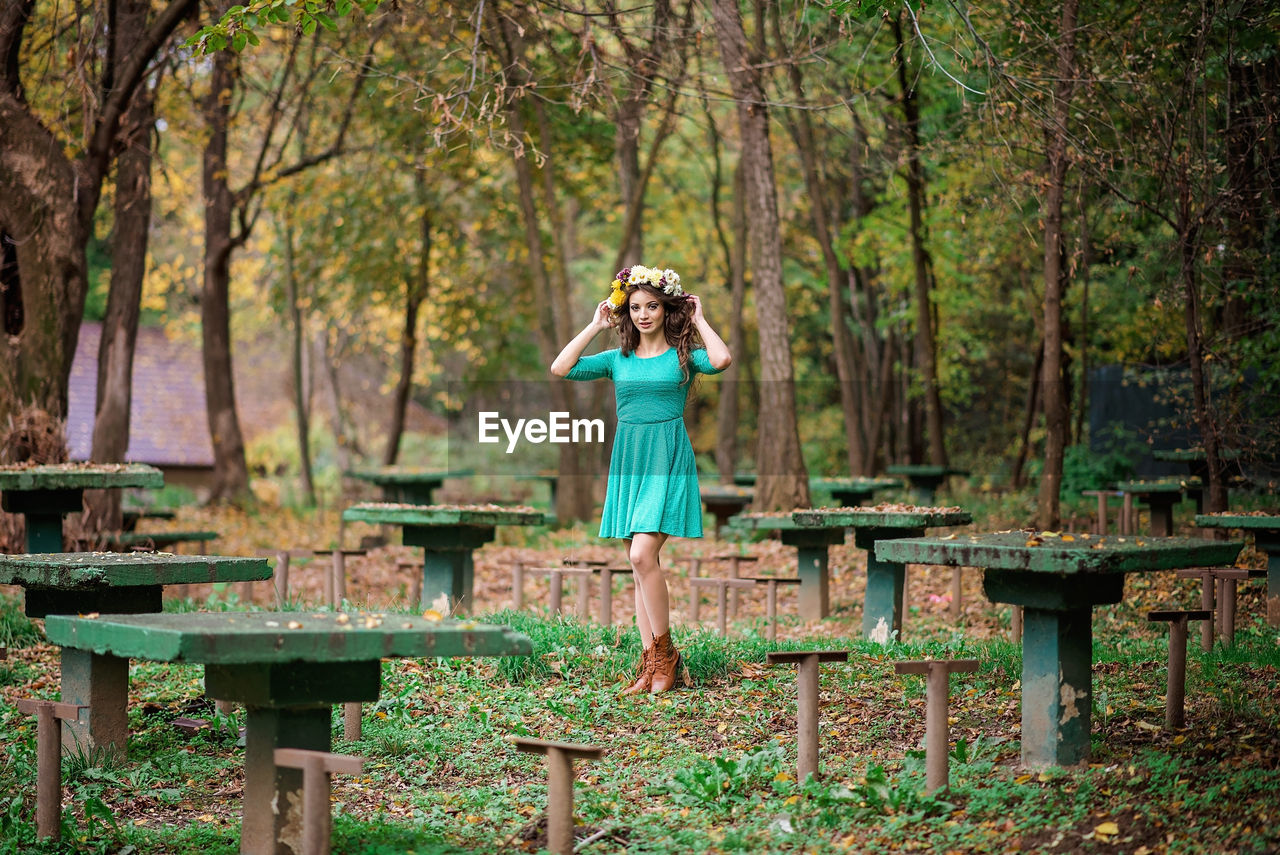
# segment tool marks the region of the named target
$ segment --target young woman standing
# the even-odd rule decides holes
[[[659,693],[675,687],[682,669],[682,658],[670,640],[668,588],[659,553],[668,537],[702,537],[702,511],[694,455],[682,418],[692,380],[697,373],[718,374],[733,361],[727,346],[706,321],[699,297],[684,292],[675,271],[633,266],[617,273],[610,297],[598,304],[591,321],[558,355],[550,367],[552,374],[574,380],[612,379],[615,389],[618,423],[610,465],[600,536],[626,539],[635,580],[637,624],[644,647],[636,679],[622,694]],[[600,331],[616,328],[620,347],[583,358],[582,353]]]

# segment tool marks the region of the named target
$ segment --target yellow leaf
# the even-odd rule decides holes
[[[789,774],[785,772],[780,772],[775,776],[774,781],[779,782],[785,782],[793,780]]]
[[[799,801],[800,797],[799,795],[793,795],[784,800],[784,805],[791,805]]]
[[[430,621],[439,621],[443,620],[443,615],[439,612],[433,609],[428,609],[423,614],[423,618]]]
[[[1115,822],[1107,821],[1096,826],[1094,830],[1096,834],[1108,836],[1113,836],[1119,834],[1119,827]]]
[[[1017,784],[1024,784],[1030,781],[1032,776],[1029,774],[1024,774],[1016,777],[1013,781]]]
[[[1061,535],[1061,542],[1074,542],[1076,538],[1072,535],[1068,534]]]

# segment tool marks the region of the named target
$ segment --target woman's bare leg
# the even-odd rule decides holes
[[[635,533],[629,549],[629,557],[633,570],[636,591],[637,609],[637,621],[645,647],[650,646],[654,637],[664,635],[669,629],[669,595],[665,576],[660,563],[660,549],[669,536],[664,533]],[[641,621],[641,610],[643,606],[644,622]]]

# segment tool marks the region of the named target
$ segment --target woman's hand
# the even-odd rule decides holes
[[[612,307],[608,299],[602,301],[597,305],[593,319],[592,325],[597,331],[609,329],[615,326],[617,322],[613,314]]]
[[[697,295],[687,293],[686,297],[692,308],[691,317],[695,324],[705,321],[701,301]]]

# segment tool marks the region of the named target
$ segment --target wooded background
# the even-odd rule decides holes
[[[1221,452],[1275,459],[1278,387],[1276,278],[1280,11],[1266,0],[1115,2],[744,2],[563,3],[264,0],[230,8],[191,0],[101,0],[77,4],[6,0],[0,6],[0,279],[0,423],[31,405],[65,416],[68,374],[82,318],[103,319],[93,460],[119,461],[128,441],[132,347],[139,323],[164,324],[202,351],[219,498],[245,498],[249,480],[232,379],[233,340],[275,335],[291,340],[300,476],[310,490],[312,420],[334,434],[343,452],[396,463],[410,396],[448,414],[456,385],[545,378],[548,361],[585,322],[617,269],[633,262],[678,269],[736,355],[723,379],[702,384],[692,430],[722,474],[754,468],[760,510],[807,505],[807,475],[875,474],[888,462],[962,463],[998,486],[1039,482],[1039,525],[1056,526],[1064,456],[1088,440],[1089,372],[1100,364],[1179,366],[1190,377],[1180,411],[1209,454],[1208,509],[1226,506]],[[355,357],[376,357],[385,393],[385,412],[312,412],[314,378]],[[558,510],[565,520],[590,515],[590,480],[568,453],[561,457]],[[555,408],[594,407],[599,390],[552,383]],[[380,448],[356,448],[354,420],[379,424]]]

